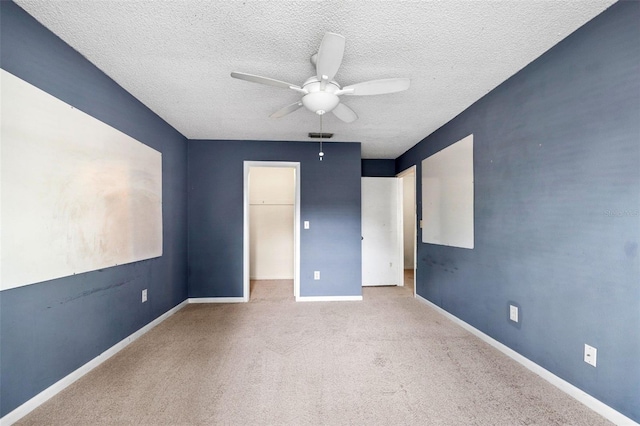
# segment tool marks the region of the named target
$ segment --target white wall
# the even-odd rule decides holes
[[[416,227],[415,196],[415,173],[412,172],[402,177],[403,185],[403,210],[404,252],[404,269],[414,269],[414,249],[415,245],[414,240],[414,235]]]
[[[295,173],[293,168],[259,167],[252,167],[250,171],[249,192],[250,214],[250,279],[294,279],[294,221]]]

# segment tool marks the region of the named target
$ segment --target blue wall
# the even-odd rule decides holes
[[[420,177],[421,160],[468,135],[474,134],[475,204],[475,249],[470,250],[418,243],[417,293],[638,422],[640,419],[640,131],[640,2],[619,2],[600,15],[396,160],[397,172],[415,164]],[[585,342],[598,348],[598,364],[596,369],[582,361]],[[508,322],[508,302],[520,305],[521,323],[519,329]],[[418,207],[422,205],[418,178]]]
[[[300,205],[302,221],[310,220],[311,226],[308,230],[301,229],[300,247],[301,267],[300,296],[361,296],[360,143],[324,143],[325,158],[321,163],[318,159],[318,144],[306,142],[222,141],[190,141],[188,145],[188,178],[189,268],[188,291],[189,297],[242,297],[243,287],[243,161],[285,161],[301,163],[301,198]],[[313,270],[321,270],[321,281],[313,281]]]
[[[5,70],[161,152],[163,172],[163,257],[82,274],[0,292],[0,343],[2,350],[0,361],[0,417],[4,415],[173,307],[186,299],[186,175],[186,139],[62,41],[43,27],[12,2],[1,1],[0,6],[0,66]],[[140,303],[141,291],[148,288],[149,300],[144,304]]]
[[[362,171],[362,177],[396,177],[395,160],[391,159],[363,159],[361,163]]]

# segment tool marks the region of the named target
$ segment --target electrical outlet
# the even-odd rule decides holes
[[[510,305],[509,308],[509,319],[512,321],[517,323],[519,321],[518,314],[518,307],[513,305]]]
[[[147,300],[147,289],[143,289],[142,292],[142,303],[145,303]]]
[[[320,280],[320,271],[314,271],[314,280]]]
[[[588,363],[594,367],[596,367],[597,355],[597,349],[587,344],[585,344],[584,351],[584,362]]]

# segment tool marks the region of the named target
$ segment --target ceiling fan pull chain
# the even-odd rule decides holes
[[[319,160],[323,162],[323,158],[324,154],[322,144],[323,128],[322,123],[323,125],[323,114],[320,114],[320,145]]]

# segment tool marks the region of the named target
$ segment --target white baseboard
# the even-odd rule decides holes
[[[336,301],[362,301],[362,296],[300,296],[295,298],[297,302],[313,302]],[[219,303],[243,303],[249,301],[242,297],[203,297],[201,298],[190,298],[186,301],[190,304],[197,303],[210,303],[214,304]]]
[[[284,276],[286,277],[280,276],[268,276],[256,277],[250,276],[250,280],[253,281],[275,281],[273,280],[282,281],[286,280],[289,281],[293,281],[295,277],[291,276]]]
[[[189,304],[196,303],[242,303],[248,301],[241,297],[203,297],[199,298],[188,298],[187,300]]]
[[[163,321],[187,305],[187,301],[183,301],[151,322],[105,351],[93,359],[47,388],[18,407],[0,419],[0,426],[6,426],[11,425],[60,392],[83,376],[91,371]]]
[[[295,298],[297,302],[315,302],[336,301],[361,301],[363,300],[362,296],[299,296]]]
[[[421,296],[416,294],[416,298],[423,303],[431,307],[438,312],[511,358],[589,408],[607,419],[617,425],[640,426],[639,424],[609,406],[547,370],[515,351],[467,323]]]

